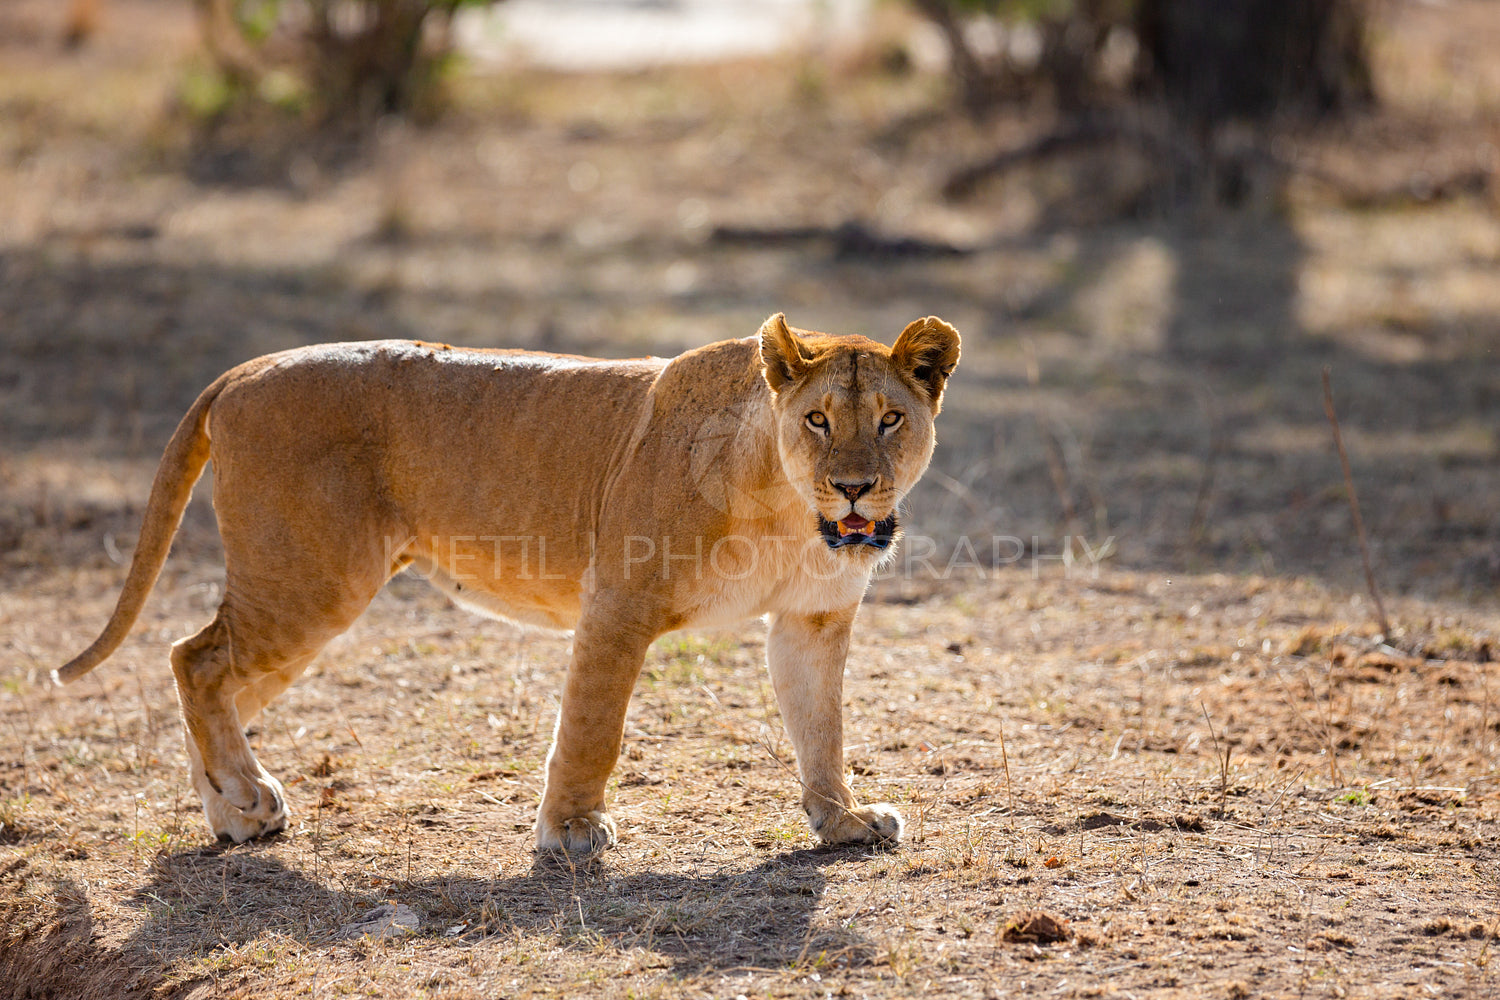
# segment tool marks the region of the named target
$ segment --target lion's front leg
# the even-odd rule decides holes
[[[620,753],[627,707],[647,650],[658,631],[639,622],[618,603],[595,601],[578,626],[552,748],[547,759],[545,787],[535,828],[538,849],[587,854],[614,845],[617,830],[604,805],[606,784]]]
[[[782,716],[796,753],[798,769],[803,787],[802,803],[816,837],[826,844],[900,842],[904,824],[900,813],[888,803],[859,806],[844,778],[842,731],[842,683],[855,607],[841,612],[811,615],[783,613],[773,614],[768,643],[768,666]]]

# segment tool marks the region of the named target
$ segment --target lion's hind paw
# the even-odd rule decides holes
[[[278,833],[287,828],[290,819],[284,790],[279,781],[259,768],[254,779],[240,781],[236,787],[242,801],[248,798],[250,805],[242,809],[205,780],[200,788],[205,816],[216,837],[221,841],[238,844]]]

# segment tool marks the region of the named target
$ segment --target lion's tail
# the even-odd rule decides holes
[[[182,419],[167,446],[156,473],[131,566],[113,614],[98,638],[83,652],[52,674],[55,681],[65,685],[85,675],[114,653],[132,628],[163,566],[194,487],[209,459],[208,415],[212,404],[228,381],[225,375],[206,388]]]

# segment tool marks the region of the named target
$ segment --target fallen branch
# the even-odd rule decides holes
[[[960,200],[973,194],[982,182],[991,177],[1025,165],[1076,150],[1118,142],[1131,143],[1142,148],[1153,158],[1169,163],[1180,172],[1192,173],[1197,171],[1205,155],[1202,149],[1185,140],[1168,126],[1135,116],[1129,119],[1111,116],[1091,116],[1067,123],[1055,130],[1019,146],[1001,150],[988,158],[960,168],[949,175],[941,189],[944,199]]]
[[[974,253],[973,249],[946,242],[911,236],[885,236],[856,220],[848,220],[835,226],[810,226],[760,227],[726,225],[715,227],[710,238],[716,244],[765,247],[781,247],[816,241],[824,241],[830,244],[836,258],[890,260],[961,257]]]
[[[1216,165],[1256,163],[1286,178],[1303,177],[1327,189],[1342,205],[1360,210],[1389,209],[1482,195],[1496,183],[1496,171],[1485,163],[1463,165],[1438,172],[1416,171],[1394,183],[1376,183],[1316,164],[1279,154],[1266,136],[1234,151],[1215,151],[1210,135],[1192,143],[1169,125],[1118,117],[1094,117],[1064,123],[1053,131],[961,167],[950,174],[941,189],[943,198],[954,201],[970,197],[987,179],[1040,161],[1084,149],[1116,143],[1135,145],[1144,155],[1171,165],[1186,175],[1211,174]]]
[[[1124,134],[1121,129],[1099,123],[1083,123],[1072,125],[1040,137],[1018,147],[1003,150],[986,159],[961,168],[951,174],[942,187],[943,198],[957,200],[971,195],[983,180],[1019,166],[1078,148],[1101,144],[1122,138]]]

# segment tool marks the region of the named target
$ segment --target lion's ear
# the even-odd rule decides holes
[[[805,374],[808,366],[808,356],[799,338],[791,332],[782,313],[777,313],[766,320],[759,332],[761,361],[765,380],[773,392],[779,392],[785,385],[795,382]]]
[[[953,326],[934,316],[929,316],[910,323],[897,339],[892,350],[892,363],[927,393],[936,413],[946,381],[958,364],[960,353],[960,335]]]

